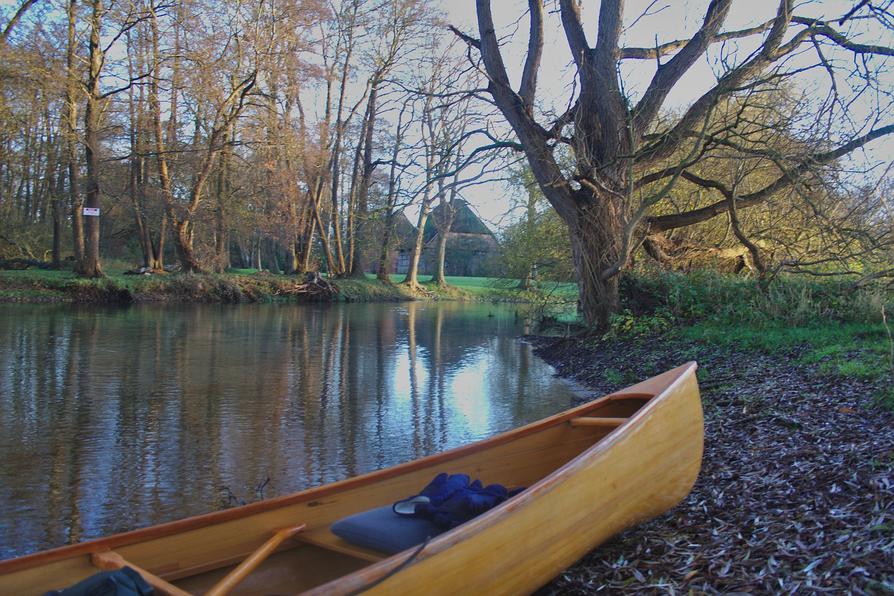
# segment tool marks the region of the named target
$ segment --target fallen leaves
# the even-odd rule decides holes
[[[759,354],[736,353],[707,346],[672,346],[664,342],[622,341],[586,346],[574,340],[538,340],[539,354],[559,370],[601,393],[621,388],[604,380],[602,370],[620,371],[625,380],[641,379],[681,363],[676,355],[684,348],[697,358],[708,381],[702,384],[706,421],[706,444],[701,476],[689,497],[668,514],[621,534],[594,551],[543,589],[543,594],[638,593],[833,593],[878,594],[894,592],[894,413],[873,407],[870,397],[877,388],[864,381],[820,376],[814,368]]]

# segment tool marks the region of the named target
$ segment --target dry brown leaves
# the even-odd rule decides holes
[[[639,593],[821,593],[894,594],[894,414],[874,407],[870,398],[875,388],[861,381],[818,376],[813,368],[791,364],[785,357],[737,353],[700,346],[671,346],[662,342],[616,342],[589,349],[572,340],[537,340],[539,354],[559,369],[601,393],[620,388],[606,384],[601,371],[609,368],[628,379],[643,378],[678,364],[680,350],[696,355],[706,380],[702,385],[706,419],[705,455],[700,479],[686,500],[664,516],[630,530],[598,548],[543,589],[542,594]]]

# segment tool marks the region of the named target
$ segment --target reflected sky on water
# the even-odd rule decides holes
[[[51,305],[0,305],[0,559],[219,509],[229,496],[254,501],[255,487],[269,477],[263,496],[275,496],[399,463],[492,435],[567,408],[576,394],[517,337],[524,331],[511,306],[452,303],[391,304],[206,306],[104,309]]]

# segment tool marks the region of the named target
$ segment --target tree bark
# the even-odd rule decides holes
[[[579,310],[588,323],[600,329],[607,329],[612,315],[618,311],[620,306],[618,276],[605,273],[619,260],[621,253],[622,227],[619,208],[613,196],[590,196],[578,202],[575,218],[566,222],[570,232],[572,255],[579,285]],[[581,189],[581,194],[590,194],[585,190]]]
[[[84,257],[85,251],[82,207],[83,203],[80,192],[79,165],[77,147],[78,137],[77,133],[78,79],[76,64],[77,39],[76,34],[77,0],[70,0],[68,8],[68,25],[66,99],[65,123],[69,196],[71,215],[73,251],[75,262],[75,270],[81,273],[84,269]]]
[[[364,278],[368,266],[368,244],[369,214],[368,203],[369,193],[373,171],[372,154],[373,136],[376,119],[378,86],[380,81],[374,80],[371,85],[367,107],[363,159],[363,163],[357,196],[356,213],[356,240],[354,244],[354,256],[352,260],[351,277]]]
[[[430,195],[430,191],[426,190],[420,210],[417,226],[417,232],[412,252],[411,252],[409,265],[407,273],[402,283],[406,284],[412,289],[417,289],[419,286],[418,278],[419,264],[424,244],[424,230],[430,211],[432,199]]]
[[[103,63],[103,50],[101,44],[101,27],[104,8],[101,0],[92,0],[91,31],[89,45],[89,74],[87,84],[87,100],[84,119],[85,151],[85,159],[87,167],[86,194],[85,208],[100,209],[100,196],[99,173],[100,169],[98,132],[100,124],[101,108],[100,76]],[[100,261],[100,216],[89,216],[85,223],[85,256],[82,274],[89,277],[103,277]]]
[[[449,237],[449,232],[445,231],[439,231],[437,254],[437,265],[434,280],[437,285],[441,287],[447,287],[446,276],[446,251],[447,241]]]

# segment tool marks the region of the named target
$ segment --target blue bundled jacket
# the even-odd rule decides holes
[[[467,474],[454,474],[440,473],[419,494],[393,504],[393,511],[399,515],[420,517],[429,520],[440,528],[450,529],[468,521],[521,492],[524,488],[509,489],[499,484],[484,485],[480,480],[471,481]]]

